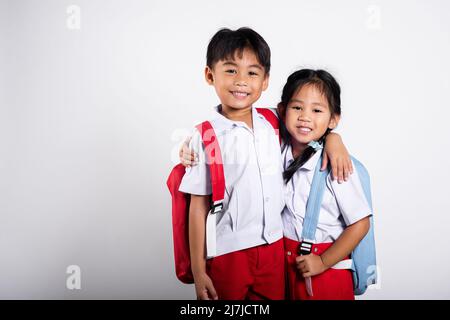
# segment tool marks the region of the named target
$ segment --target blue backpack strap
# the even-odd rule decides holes
[[[315,235],[317,227],[321,205],[324,193],[326,183],[326,179],[329,171],[328,170],[320,171],[322,159],[322,156],[320,156],[317,164],[315,170],[312,183],[311,188],[307,202],[306,209],[305,218],[303,223],[302,238],[302,244],[300,250],[300,254],[309,254],[311,250],[312,245],[315,241]]]
[[[377,283],[377,269],[375,248],[373,214],[370,218],[370,228],[367,234],[355,248],[351,254],[354,286],[354,291],[355,295],[360,295],[364,293],[369,285]],[[308,199],[302,234],[302,243],[299,254],[310,254],[312,245],[315,241],[315,234],[317,227],[321,205],[326,184],[327,175],[329,174],[329,169],[320,172],[322,156],[316,166],[316,167]],[[370,177],[365,167],[355,158],[351,157],[355,168],[357,171],[367,201],[373,213],[372,206],[372,201],[370,185]]]

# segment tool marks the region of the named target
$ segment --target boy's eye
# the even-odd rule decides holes
[[[292,106],[292,109],[296,110],[300,110],[303,108],[300,106]]]
[[[224,72],[226,72],[232,74],[237,73],[237,71],[233,69],[229,69]]]
[[[249,73],[250,76],[257,76],[258,74],[258,73],[251,71]]]
[[[319,109],[314,109],[313,111],[317,113],[321,113],[323,111]]]

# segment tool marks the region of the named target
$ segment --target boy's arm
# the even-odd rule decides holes
[[[206,273],[205,245],[206,221],[207,214],[209,210],[210,196],[196,195],[191,195],[191,198],[189,212],[189,239],[192,273],[193,273],[197,298],[201,300],[218,299],[218,297],[212,282],[208,275]]]
[[[311,277],[322,273],[341,261],[351,253],[368,232],[370,227],[370,220],[368,216],[347,227],[337,240],[333,243],[334,244],[320,256],[312,254],[297,257],[296,261],[298,269],[302,272],[303,277]]]
[[[339,183],[342,183],[344,180],[347,181],[349,174],[353,174],[353,168],[350,156],[339,134],[332,132],[327,135],[326,140],[324,153],[321,170],[325,170],[327,167],[329,161],[331,165],[331,169],[332,177],[335,181],[337,179]]]

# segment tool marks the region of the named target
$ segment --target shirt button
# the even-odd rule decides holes
[[[291,251],[287,251],[287,255],[290,256],[291,255]]]
[[[319,250],[316,248],[315,247],[314,252],[317,252]]]

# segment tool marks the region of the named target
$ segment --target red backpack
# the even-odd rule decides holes
[[[173,236],[175,266],[177,278],[182,282],[188,284],[194,282],[191,266],[189,243],[188,220],[190,200],[190,195],[179,191],[180,184],[185,173],[185,168],[182,164],[178,164],[172,170],[167,180],[167,185],[172,197],[172,214]],[[225,180],[224,176],[220,150],[216,136],[212,127],[208,120],[196,126],[200,133],[205,148],[211,151],[206,153],[208,158],[211,180],[212,192],[212,201],[210,214],[214,214],[221,211],[225,190]],[[279,121],[277,117],[270,109],[256,108],[257,112],[263,115],[266,119],[273,127],[278,136],[279,125]],[[215,248],[215,234],[211,235],[207,231],[206,238],[207,243],[211,241]],[[207,219],[211,221],[215,223],[215,219]]]

